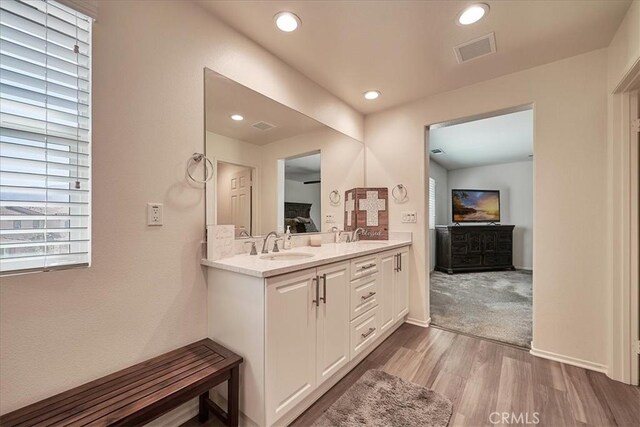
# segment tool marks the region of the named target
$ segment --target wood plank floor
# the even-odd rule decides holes
[[[640,426],[640,389],[611,380],[603,374],[531,356],[528,352],[512,347],[431,327],[425,328],[404,324],[354,369],[294,422],[293,426],[308,426],[317,418],[369,369],[379,369],[433,389],[447,396],[453,403],[453,414],[449,426],[491,426],[490,416],[493,411],[528,415],[528,419],[511,419],[509,425],[524,425],[527,420],[532,424],[536,412],[539,426]]]

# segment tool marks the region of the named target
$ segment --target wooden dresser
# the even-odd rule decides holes
[[[458,272],[485,271],[507,269],[515,269],[513,265],[513,225],[463,225],[459,226],[436,226],[436,270],[452,274]]]

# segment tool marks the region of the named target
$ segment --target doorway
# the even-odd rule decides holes
[[[234,233],[235,237],[252,236],[254,226],[253,221],[252,187],[254,170],[251,167],[218,161],[216,170],[217,196],[216,194],[217,206],[216,212],[217,220],[217,224],[231,224],[235,226]]]
[[[529,105],[450,122],[431,125],[427,131],[429,177],[426,188],[430,214],[428,236],[431,250],[430,269],[430,303],[431,325],[524,348],[530,348],[532,339],[533,242],[533,108]]]

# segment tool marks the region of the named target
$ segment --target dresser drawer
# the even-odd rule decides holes
[[[462,256],[457,256],[453,255],[452,258],[452,267],[461,267],[470,266],[468,267],[477,266],[482,266],[482,255]]]
[[[453,255],[464,255],[468,253],[468,248],[467,243],[453,243],[451,247],[451,251]]]
[[[351,280],[354,280],[377,273],[378,271],[378,255],[372,255],[355,259],[351,261],[350,272],[351,270]]]
[[[361,352],[368,347],[375,341],[379,334],[378,307],[376,306],[355,320],[351,321],[350,353],[350,359],[352,360]]]
[[[465,243],[465,245],[468,241],[468,233],[465,231],[459,231],[457,232],[452,232],[451,235],[451,240],[452,244],[461,243]]]
[[[379,274],[374,274],[372,275],[366,276],[351,282],[350,299],[350,319],[354,319],[374,307],[378,305],[379,289]]]
[[[511,255],[498,254],[496,255],[485,255],[483,264],[486,266],[509,266],[512,264],[512,260]]]

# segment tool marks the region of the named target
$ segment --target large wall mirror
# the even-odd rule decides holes
[[[213,164],[213,178],[206,184],[207,206],[207,224],[234,225],[236,238],[264,235],[271,231],[284,232],[288,225],[292,233],[308,233],[329,231],[333,227],[343,228],[343,197],[345,190],[364,185],[364,147],[362,143],[213,71],[205,69],[205,99],[206,155]]]

